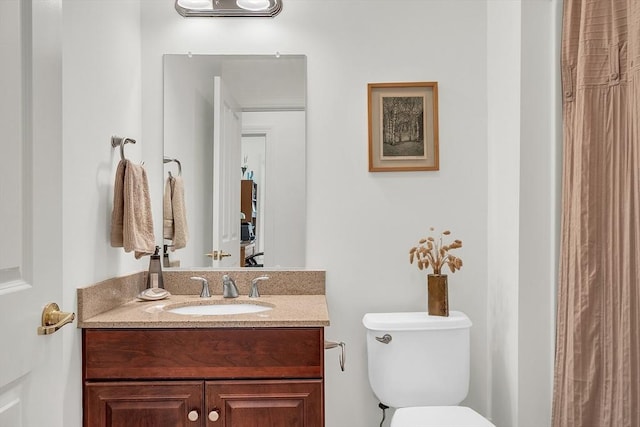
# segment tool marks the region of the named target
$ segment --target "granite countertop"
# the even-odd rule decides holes
[[[250,298],[243,296],[232,299],[226,299],[217,294],[209,298],[201,298],[196,295],[172,295],[166,299],[157,301],[142,301],[137,299],[87,319],[78,322],[80,328],[196,328],[219,327],[286,327],[329,326],[329,319],[325,295],[265,295],[258,298]],[[272,306],[270,310],[254,313],[223,315],[187,315],[171,313],[166,309],[192,304],[240,304],[242,303]]]
[[[211,283],[219,282],[221,272],[210,272],[176,271],[165,275],[165,287],[171,294],[167,299],[152,301],[144,301],[135,297],[145,288],[146,271],[128,276],[111,279],[78,290],[78,328],[201,328],[224,327],[324,327],[330,324],[327,304],[324,289],[324,271],[268,272],[271,279],[261,284],[261,298],[247,298],[251,278],[266,272],[234,272],[240,293],[238,298],[224,298],[218,293],[209,298],[199,298],[199,284],[188,278],[195,274],[207,277]],[[172,313],[169,309],[184,305],[219,304],[237,304],[246,303],[270,306],[270,310],[254,313],[219,315],[188,315]],[[219,286],[212,286],[212,292],[218,291]]]

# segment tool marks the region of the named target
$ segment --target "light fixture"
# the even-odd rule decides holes
[[[175,0],[175,7],[178,13],[186,17],[242,17],[253,16],[272,17],[278,14],[282,8],[282,0]]]

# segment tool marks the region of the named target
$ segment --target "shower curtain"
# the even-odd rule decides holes
[[[640,161],[638,134],[640,91],[640,0],[564,0],[562,55],[563,118],[564,122],[563,199],[553,412],[553,427],[640,427]]]

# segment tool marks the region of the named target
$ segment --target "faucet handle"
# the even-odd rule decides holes
[[[200,281],[202,282],[202,290],[200,296],[202,298],[209,298],[211,297],[209,287],[208,281],[204,278],[195,276],[190,278],[190,279]]]
[[[258,283],[261,281],[268,280],[269,276],[265,275],[263,276],[257,277],[251,280],[251,289],[249,295],[250,298],[256,298],[260,297],[260,295],[258,289]]]

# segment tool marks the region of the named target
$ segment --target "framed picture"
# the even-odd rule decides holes
[[[438,105],[437,82],[414,82],[412,83],[368,83],[369,166],[369,172],[400,171],[439,171],[438,146]]]

